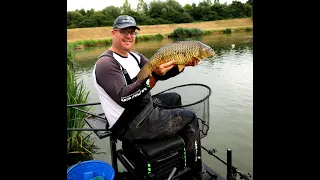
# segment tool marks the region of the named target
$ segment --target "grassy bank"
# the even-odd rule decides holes
[[[141,30],[137,32],[139,32],[139,36],[150,35],[154,35],[158,34],[165,35],[171,33],[178,28],[198,28],[202,30],[223,30],[227,28],[235,29],[238,28],[252,27],[253,22],[251,18],[242,18],[240,19],[221,20],[215,21],[210,21],[193,23],[173,24],[151,25],[145,25],[139,26]],[[67,29],[67,42],[75,42],[85,40],[102,40],[111,38],[111,34],[112,28],[111,26],[107,27],[101,27],[87,28]]]
[[[180,28],[174,29],[174,31],[170,33],[161,34],[149,35],[138,35],[136,38],[136,42],[152,40],[161,40],[164,38],[180,37],[185,36],[193,36],[208,35],[220,33],[227,33],[225,34],[247,31],[245,32],[252,31],[252,27],[241,27],[239,28],[230,28],[211,30],[202,30],[198,28]],[[79,48],[93,47],[100,46],[107,46],[111,45],[113,39],[109,38],[105,38],[107,39],[89,40],[81,40],[73,42],[68,42],[68,47],[72,49]]]
[[[93,47],[98,46],[106,46],[111,45],[112,41],[111,37],[106,39],[90,40],[83,40],[72,42],[68,42],[68,48],[74,49],[77,48]],[[157,35],[144,35],[140,36],[140,35],[136,37],[136,42],[152,40],[161,40],[165,37],[164,36],[160,34],[155,34]]]

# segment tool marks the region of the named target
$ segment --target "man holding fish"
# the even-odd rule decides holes
[[[95,65],[93,72],[94,83],[104,112],[108,121],[109,128],[120,140],[133,141],[145,139],[154,139],[161,138],[177,134],[184,139],[186,146],[187,160],[187,164],[192,170],[195,179],[201,179],[202,168],[200,136],[198,120],[196,116],[193,112],[182,108],[168,109],[162,109],[153,105],[150,91],[155,85],[158,80],[165,80],[173,77],[184,71],[185,66],[193,66],[198,65],[199,61],[209,56],[213,56],[214,52],[210,47],[198,41],[182,42],[178,42],[165,46],[157,51],[150,61],[142,54],[138,52],[132,51],[137,33],[136,30],[141,30],[137,26],[134,18],[127,15],[120,15],[114,22],[112,33],[112,46],[101,55]],[[179,95],[174,93],[170,93],[155,98],[168,106],[182,103]]]

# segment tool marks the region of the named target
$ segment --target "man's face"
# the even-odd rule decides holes
[[[130,28],[118,29],[120,28],[112,30],[114,44],[118,49],[122,51],[129,52],[132,48],[135,42],[135,28],[134,28],[128,27]]]

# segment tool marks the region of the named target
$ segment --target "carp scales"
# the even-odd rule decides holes
[[[209,46],[199,41],[176,41],[176,42],[166,45],[161,48],[150,58],[149,62],[144,65],[141,69],[137,76],[140,81],[149,77],[151,87],[155,86],[155,81],[152,75],[152,71],[160,65],[166,63],[170,61],[175,60],[175,64],[177,65],[180,72],[185,66],[187,64],[191,61],[196,61],[194,60],[200,61],[208,57],[214,56],[215,54],[214,50]]]

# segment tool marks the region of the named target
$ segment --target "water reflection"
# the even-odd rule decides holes
[[[220,62],[227,59],[223,58],[232,55],[238,55],[242,56],[243,54],[252,53],[253,47],[253,40],[252,36],[246,35],[242,35],[241,33],[234,35],[222,35],[212,35],[206,36],[185,38],[165,39],[161,41],[141,42],[135,44],[134,50],[142,53],[147,59],[151,58],[154,53],[163,46],[167,44],[175,41],[188,40],[198,40],[212,47],[216,53],[214,58],[210,59],[206,59],[202,61],[207,61],[210,63],[202,63],[208,66],[204,68],[212,69],[211,65],[215,63],[222,63]],[[76,51],[76,59],[74,63],[77,73],[77,74],[90,73],[99,55],[109,48],[109,46],[105,47],[100,47],[88,48]],[[232,48],[232,44],[236,45]]]

